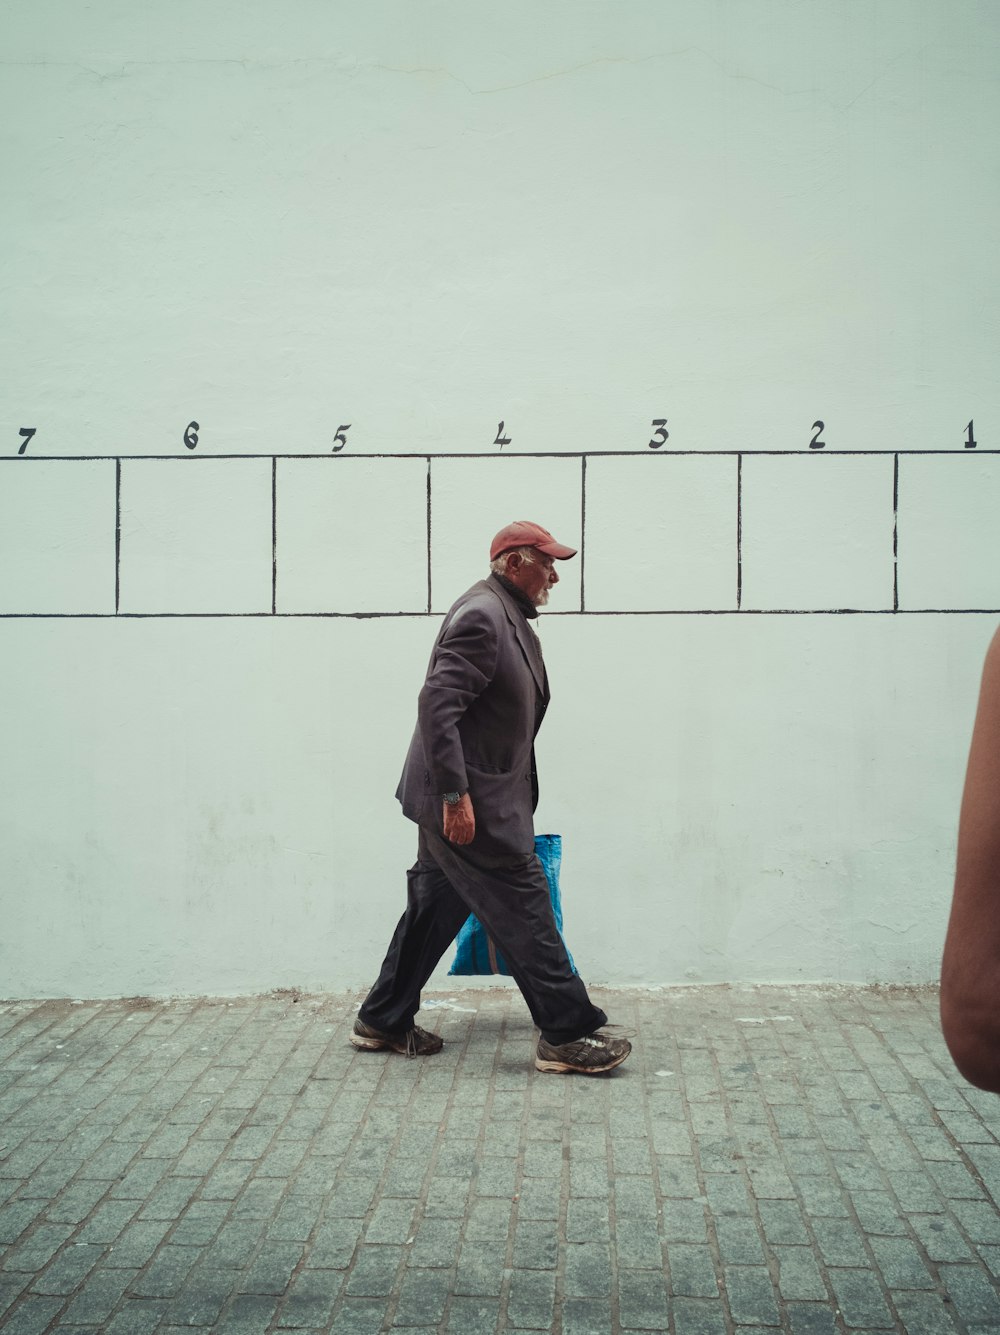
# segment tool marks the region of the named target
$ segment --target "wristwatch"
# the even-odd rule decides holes
[[[443,801],[447,804],[451,806],[458,804],[461,799],[462,794],[458,792],[447,792],[443,794]]]

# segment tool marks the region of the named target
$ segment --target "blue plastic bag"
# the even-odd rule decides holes
[[[510,975],[510,971],[504,959],[475,915],[470,915],[456,936],[456,956],[448,975]],[[546,877],[556,925],[562,936],[563,921],[559,883],[562,846],[562,836],[557,834],[535,835],[535,851]],[[571,966],[576,973],[574,962],[567,948]]]

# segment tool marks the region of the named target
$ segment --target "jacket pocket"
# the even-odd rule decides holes
[[[505,775],[511,773],[511,767],[509,764],[505,766],[496,765],[477,758],[466,757],[466,767],[486,774]]]

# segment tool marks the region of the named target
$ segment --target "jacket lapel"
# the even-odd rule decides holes
[[[508,619],[513,627],[516,637],[534,678],[539,693],[545,697],[545,675],[540,645],[523,615],[503,586],[492,580],[487,586],[502,602]],[[532,639],[537,640],[533,645]]]

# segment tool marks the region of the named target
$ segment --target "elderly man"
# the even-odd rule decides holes
[[[360,1009],[350,1041],[359,1048],[427,1055],[441,1051],[442,1039],[414,1025],[422,987],[470,912],[475,913],[507,961],[540,1034],[534,1063],[540,1071],[596,1074],[614,1069],[632,1050],[627,1039],[599,1032],[608,1017],[590,1001],[584,984],[574,972],[555,922],[544,873],[534,851],[533,813],[538,799],[533,743],[550,699],[539,639],[531,624],[559,577],[554,563],[577,554],[535,523],[518,520],[498,532],[491,545],[491,574],[464,593],[447,613],[435,643],[418,704],[418,720],[397,793],[405,814],[419,826],[417,863],[408,871],[408,904],[393,936],[379,977]]]

